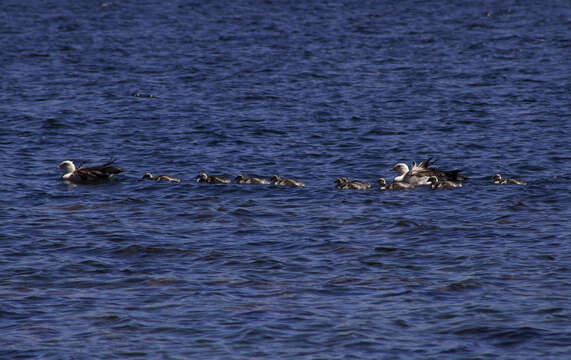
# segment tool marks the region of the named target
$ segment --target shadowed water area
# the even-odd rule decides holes
[[[0,3],[0,165],[4,172],[0,184],[0,359],[83,359],[136,358],[163,359],[562,359],[571,352],[571,254],[570,45],[570,2],[354,1],[337,2],[273,1],[8,1]],[[396,176],[389,169],[397,162],[421,161],[431,156],[442,169],[462,169],[468,179],[459,190],[377,191],[375,178]],[[65,159],[90,167],[111,160],[124,169],[113,182],[75,186],[63,182],[58,164]],[[199,172],[233,178],[239,173],[267,178],[276,173],[305,182],[305,187],[291,188],[267,185],[199,184],[194,179]],[[336,190],[334,180],[342,176],[371,182],[371,191]],[[490,178],[495,172],[527,181],[528,185],[493,185]],[[140,180],[144,172],[180,177],[181,184]]]

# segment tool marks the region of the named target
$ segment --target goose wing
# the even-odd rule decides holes
[[[87,182],[99,180],[108,179],[114,175],[119,173],[123,171],[121,168],[110,165],[115,161],[111,161],[99,166],[89,167],[80,167],[75,171],[74,176],[78,177],[82,181]]]
[[[423,161],[417,166],[412,170],[410,176],[426,176],[424,177],[436,176],[438,180],[457,181],[464,181],[467,177],[460,173],[463,169],[457,169],[449,171],[445,171],[434,167],[429,167],[437,161],[432,159],[434,158],[429,158]]]

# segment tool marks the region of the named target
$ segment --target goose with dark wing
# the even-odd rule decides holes
[[[415,162],[413,161],[410,169],[405,163],[398,163],[389,170],[396,171],[399,175],[394,178],[393,181],[398,182],[396,181],[405,182],[414,185],[431,185],[428,181],[430,176],[435,176],[439,181],[443,180],[450,181],[463,181],[467,177],[459,173],[463,170],[458,169],[447,171],[442,170],[429,166],[434,163],[431,158],[423,161],[417,166]]]
[[[123,171],[120,167],[112,166],[113,160],[99,166],[87,167],[82,167],[76,168],[72,160],[65,160],[59,164],[58,168],[62,169],[64,171],[64,175],[62,175],[62,179],[68,182],[76,184],[87,183],[93,183],[101,181],[110,180],[115,175]]]

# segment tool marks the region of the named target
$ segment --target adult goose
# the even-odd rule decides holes
[[[215,176],[209,176],[204,172],[200,172],[197,176],[196,178],[197,182],[202,183],[218,184],[223,183],[229,183],[232,181],[229,179],[223,178]]]
[[[285,179],[280,177],[280,176],[276,174],[271,176],[270,180],[271,184],[281,186],[282,186],[302,187],[306,185],[302,182],[291,179],[285,178]]]
[[[362,190],[366,190],[371,188],[370,184],[366,182],[357,180],[350,180],[345,177],[341,177],[343,178],[337,178],[335,181],[336,187],[339,189],[345,189]]]
[[[415,162],[413,161],[410,169],[405,163],[398,163],[389,170],[396,171],[399,175],[392,180],[404,182],[415,185],[431,185],[428,181],[430,176],[435,176],[439,181],[443,180],[450,181],[463,181],[467,177],[460,173],[461,169],[446,171],[429,167],[433,163],[432,158],[423,161],[417,166]]]
[[[514,178],[502,178],[500,174],[498,173],[497,173],[493,175],[492,179],[494,184],[509,184],[526,185],[527,183],[525,181],[513,179]]]
[[[156,181],[161,182],[161,181],[166,182],[177,182],[177,183],[181,181],[179,178],[177,178],[165,175],[155,176],[152,175],[152,173],[145,173],[142,178],[143,179],[147,179]]]
[[[248,177],[240,173],[236,176],[235,181],[236,183],[241,184],[270,184],[270,181],[264,179],[253,177]]]
[[[110,179],[115,175],[123,171],[121,168],[110,165],[114,162],[113,160],[99,166],[87,167],[82,167],[76,168],[73,162],[69,160],[65,160],[59,164],[58,168],[62,169],[65,173],[61,178],[67,182],[78,184],[85,183],[93,183]]]
[[[421,185],[428,185],[428,177],[425,175],[417,172],[417,168],[413,165],[413,169],[411,171],[406,163],[397,163],[389,170],[396,171],[399,175],[393,178],[393,182],[401,182],[416,186]]]

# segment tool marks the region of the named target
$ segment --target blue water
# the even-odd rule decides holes
[[[329,1],[15,1],[0,3],[0,166],[3,172],[0,182],[0,359],[95,359],[99,358],[200,359],[563,359],[571,353],[571,217],[570,2],[517,1]],[[398,162],[420,161],[434,156],[442,169],[462,168],[469,179],[460,190],[388,192],[336,190],[333,182],[339,175],[372,182],[379,176],[394,177],[389,168]],[[62,182],[57,165],[67,159],[94,166],[113,158],[125,170],[114,182],[73,187]],[[199,171],[233,178],[238,172],[266,177],[276,173],[305,182],[305,188],[198,184],[193,180]],[[528,186],[493,186],[490,179],[494,172],[528,181]],[[183,178],[180,184],[140,181],[146,171]]]

